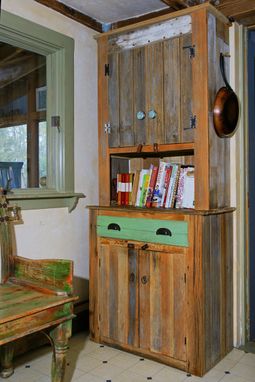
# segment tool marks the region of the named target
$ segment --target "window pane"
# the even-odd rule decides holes
[[[0,42],[0,164],[0,168],[2,177],[0,180],[0,186],[6,187],[6,179],[11,178],[15,178],[11,184],[11,188],[19,188],[40,187],[40,177],[46,177],[46,157],[47,153],[46,140],[46,119],[46,57],[24,49]],[[20,171],[20,182],[15,176],[17,171]],[[23,162],[22,168],[16,163]],[[13,171],[12,177],[9,173]]]

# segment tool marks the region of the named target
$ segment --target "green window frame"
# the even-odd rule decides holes
[[[0,22],[0,40],[8,44],[14,45],[39,54],[46,56],[47,96],[47,131],[48,137],[47,148],[48,152],[47,156],[48,168],[46,189],[16,189],[7,196],[11,203],[16,203],[24,209],[35,209],[57,207],[68,207],[70,211],[76,206],[79,197],[83,197],[83,194],[74,193],[74,40],[67,36],[5,11],[2,11]],[[60,116],[60,128],[51,127],[51,116]]]

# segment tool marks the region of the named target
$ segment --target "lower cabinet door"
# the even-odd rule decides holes
[[[140,307],[139,328],[139,345],[141,349],[145,349],[155,353],[163,354],[179,360],[186,361],[186,321],[185,317],[186,311],[186,295],[185,255],[181,253],[170,253],[151,251],[139,251],[139,303]]]
[[[99,244],[99,316],[100,336],[105,340],[109,339],[114,342],[132,346],[139,347],[138,328],[138,251],[124,243],[123,246],[115,244],[109,240],[109,243]]]
[[[98,281],[99,301],[99,323],[101,339],[109,342],[144,350],[157,354],[162,354],[180,360],[186,361],[186,334],[185,306],[186,302],[185,289],[185,253],[172,253],[143,250],[139,249],[144,243],[135,246],[123,241],[123,245],[110,239],[104,239],[102,243],[99,238],[99,277]]]

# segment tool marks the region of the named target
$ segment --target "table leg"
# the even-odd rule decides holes
[[[0,376],[3,378],[7,378],[11,376],[14,372],[13,362],[14,348],[14,344],[12,343],[8,343],[6,344],[1,346],[0,353],[1,369]]]
[[[64,382],[64,377],[66,362],[66,355],[68,347],[68,341],[71,336],[72,320],[63,323],[54,328],[50,333],[50,336],[52,340],[53,346],[52,368],[51,371],[52,382]]]

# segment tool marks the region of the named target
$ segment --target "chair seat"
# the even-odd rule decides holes
[[[53,325],[73,318],[72,308],[73,304],[72,303],[77,297],[61,296],[55,295],[51,293],[45,293],[32,288],[7,282],[6,284],[0,285],[0,345],[4,344],[13,340],[43,329]]]

